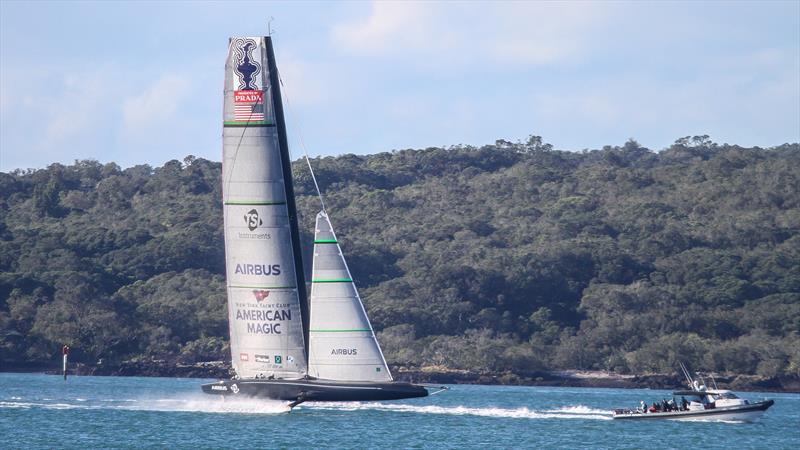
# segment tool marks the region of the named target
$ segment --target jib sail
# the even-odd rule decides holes
[[[319,212],[316,222],[311,294],[310,301],[309,357],[309,374],[317,378],[344,381],[392,381],[391,376],[345,261],[326,212]]]

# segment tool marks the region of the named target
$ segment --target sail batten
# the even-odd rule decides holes
[[[243,379],[270,376],[278,378],[299,378],[307,374],[305,282],[302,276],[302,263],[297,257],[300,252],[291,178],[280,97],[270,39],[262,37],[231,38],[226,68],[223,132],[223,199],[227,288],[232,362],[237,375]]]
[[[309,354],[309,373],[317,378],[344,381],[384,382],[393,380],[391,376],[368,318],[327,215],[324,211],[317,215],[315,234],[314,258],[312,272],[312,287],[310,299]]]

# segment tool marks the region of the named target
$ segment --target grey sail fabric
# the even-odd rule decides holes
[[[344,381],[392,381],[391,376],[337,241],[327,214],[323,211],[317,215],[316,223],[311,295],[310,300],[309,361],[309,374],[317,378]]]
[[[307,372],[301,310],[292,240],[273,95],[271,91],[266,40],[262,36],[230,39],[226,68],[224,96],[223,157],[223,200],[230,342],[233,367],[240,378],[268,377],[301,378]]]

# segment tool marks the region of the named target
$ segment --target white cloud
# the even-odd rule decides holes
[[[484,41],[487,52],[495,61],[503,63],[532,64],[546,64],[573,59],[587,51],[594,42],[595,37],[592,32],[598,27],[606,23],[613,11],[610,5],[590,2],[522,2],[518,3],[503,3],[487,10],[485,15],[478,18],[483,22],[498,24],[487,36],[482,36],[478,29],[473,35],[478,42]]]
[[[443,26],[437,26],[437,21],[441,19],[442,11],[440,5],[430,2],[379,2],[373,2],[370,16],[365,21],[336,25],[333,30],[333,36],[336,41],[352,51],[364,54],[376,54],[394,53],[400,50],[446,50],[456,45],[455,35]]]
[[[333,40],[340,48],[356,54],[387,58],[406,57],[441,65],[464,64],[540,65],[572,59],[586,51],[593,42],[592,30],[607,21],[614,8],[608,4],[585,2],[554,3],[550,2],[442,2],[377,2],[373,3],[370,15],[364,19],[334,26],[332,34]]]
[[[800,95],[800,85],[795,72],[788,70],[771,74],[771,79],[756,78],[756,74],[719,70],[702,77],[668,83],[643,75],[630,75],[610,81],[595,80],[580,86],[573,85],[549,92],[531,95],[530,104],[537,105],[532,113],[539,132],[558,146],[574,149],[622,142],[627,137],[635,137],[644,144],[658,149],[668,145],[677,137],[695,134],[709,134],[715,141],[760,146],[778,145],[784,141],[769,136],[785,136],[785,140],[796,141],[800,136],[800,105],[796,102]]]
[[[53,162],[70,162],[74,159],[100,156],[90,153],[86,149],[107,138],[109,130],[118,118],[116,91],[110,80],[117,79],[119,74],[111,66],[97,67],[90,71],[81,69],[70,70],[60,67],[41,65],[31,65],[24,68],[3,68],[2,77],[3,102],[0,123],[3,132],[0,141],[0,163],[3,169],[40,166]],[[73,149],[83,149],[84,155],[77,154]]]
[[[278,64],[281,75],[284,101],[289,103],[290,107],[314,105],[329,99],[334,89],[332,78],[335,74],[335,70],[323,63],[315,63],[294,59],[284,59]]]
[[[173,119],[182,102],[186,99],[189,93],[190,84],[186,79],[172,74],[166,74],[149,86],[137,96],[126,99],[122,105],[123,119],[123,129],[125,133],[134,135],[151,129],[155,127],[163,126],[164,122]]]
[[[51,97],[40,97],[35,93],[22,99],[27,110],[32,111],[39,109],[47,114],[46,126],[43,145],[47,147],[57,147],[71,139],[77,138],[89,132],[97,124],[107,119],[113,103],[110,99],[108,90],[104,88],[106,78],[99,74],[71,74],[64,79],[63,88],[60,95]]]

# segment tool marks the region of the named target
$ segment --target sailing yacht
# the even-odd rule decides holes
[[[300,246],[297,215],[278,73],[270,37],[242,37],[230,39],[225,73],[222,170],[227,292],[232,365],[236,374],[234,378],[202,385],[202,390],[210,394],[251,396],[289,401],[290,408],[305,401],[349,401],[388,400],[428,396],[427,387],[393,380],[348,268],[327,213],[323,210],[317,215],[310,300],[307,296]]]

